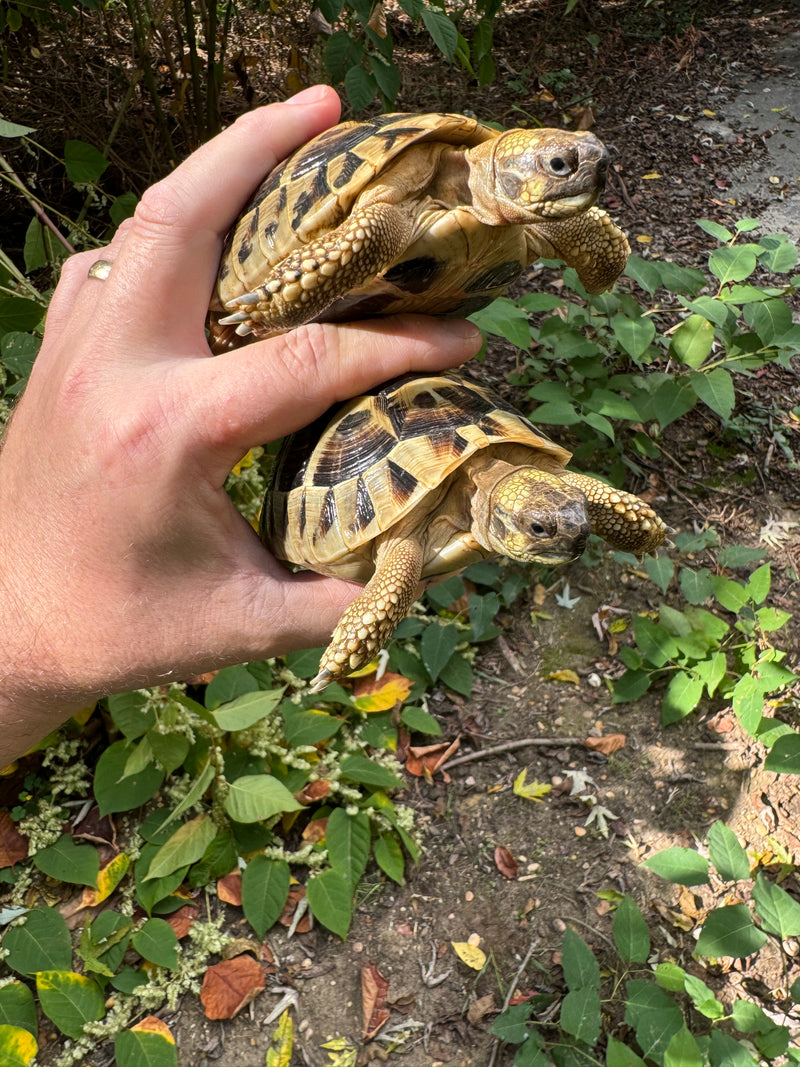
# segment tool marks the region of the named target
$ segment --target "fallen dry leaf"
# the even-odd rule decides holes
[[[309,783],[301,790],[296,793],[294,798],[299,803],[305,806],[324,798],[331,792],[331,784],[328,780],[318,779]]]
[[[584,740],[584,747],[609,755],[625,747],[626,743],[626,734],[610,734],[600,737],[589,737]]]
[[[190,928],[198,916],[199,910],[198,906],[193,904],[186,904],[170,915],[165,917],[168,923],[173,929],[178,939],[180,939],[187,935]]]
[[[232,959],[249,952],[253,954],[255,958],[260,958],[261,954],[261,945],[255,940],[244,938],[237,938],[223,947],[222,952],[223,959]]]
[[[250,955],[242,955],[233,959],[223,961],[210,967],[204,977],[201,993],[201,999],[206,1017],[210,1019],[225,1019],[232,1018],[253,1000],[265,987],[265,976],[261,965]]]
[[[555,681],[568,682],[576,685],[580,685],[580,678],[574,670],[564,668],[550,673],[544,676],[545,680],[551,680]]]
[[[0,868],[10,867],[28,857],[28,840],[18,831],[9,811],[0,811]]]
[[[426,778],[426,780],[431,781],[435,773],[460,746],[460,736],[453,741],[438,743],[426,746],[410,746],[406,757],[405,768],[413,775]],[[445,783],[451,780],[446,772],[442,772]]]
[[[278,921],[283,925],[287,927],[291,926],[294,920],[295,912],[300,901],[305,897],[306,893],[305,887],[300,885],[291,887],[285,904]],[[300,933],[308,932],[311,928],[311,919],[309,913],[305,913],[297,924],[296,931]]]
[[[406,699],[411,691],[412,683],[410,679],[387,671],[377,681],[377,674],[372,674],[366,677],[357,678],[354,684],[354,705],[361,711],[367,713],[390,710],[396,705]]]
[[[381,974],[377,966],[373,962],[368,962],[362,966],[361,976],[363,1026],[362,1040],[366,1041],[376,1036],[390,1016],[390,1010],[385,1003],[389,987],[389,983]]]
[[[510,850],[504,846],[499,846],[495,849],[494,856],[495,864],[503,876],[510,880],[517,879],[519,872],[519,865]]]
[[[469,1006],[467,1012],[468,1021],[473,1025],[478,1025],[487,1015],[496,1011],[493,994],[490,993],[473,1001]]]
[[[322,818],[312,819],[304,829],[302,833],[302,838],[305,842],[313,844],[320,842],[325,838],[328,821],[327,816]]]
[[[217,880],[217,894],[220,900],[226,903],[236,906],[241,906],[242,902],[242,880],[241,873],[238,869]]]
[[[451,942],[452,947],[459,959],[472,969],[480,972],[486,964],[486,955],[480,947],[467,941],[468,942]]]
[[[155,1033],[159,1035],[174,1045],[175,1041],[174,1037],[167,1024],[157,1017],[150,1015],[141,1020],[140,1022],[131,1027],[132,1031]]]

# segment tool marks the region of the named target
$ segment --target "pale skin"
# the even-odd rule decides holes
[[[291,575],[270,556],[227,498],[222,486],[231,467],[252,447],[300,428],[335,403],[409,370],[434,372],[460,363],[477,353],[481,336],[472,325],[410,316],[353,326],[312,325],[211,359],[203,330],[225,232],[265,173],[294,148],[338,120],[339,102],[333,91],[318,86],[290,100],[247,114],[146,193],[134,219],[123,227],[103,254],[113,265],[107,282],[87,277],[97,252],[80,253],[66,262],[49,310],[44,342],[26,391],[10,423],[0,459],[0,767],[6,765],[73,714],[107,693],[177,680],[214,668],[323,643],[360,587],[312,574]]]

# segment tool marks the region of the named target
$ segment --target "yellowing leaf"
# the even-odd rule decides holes
[[[391,710],[394,706],[407,698],[411,690],[412,681],[401,675],[385,672],[380,681],[370,678],[357,684],[354,702],[355,707],[362,712],[369,713]]]
[[[659,179],[663,176],[657,172],[650,172],[642,176],[644,180],[652,180]]]
[[[33,1063],[38,1049],[36,1038],[25,1029],[8,1024],[2,1024],[0,1028],[0,1062],[25,1067]]]
[[[523,769],[516,778],[513,785],[513,793],[521,798],[536,801],[541,801],[543,797],[552,791],[550,783],[543,783],[536,781],[526,784],[527,769]]]
[[[551,680],[571,683],[576,685],[580,685],[580,679],[576,672],[570,669],[563,669],[553,672],[552,672],[545,676],[545,680]]]
[[[639,243],[646,244],[651,243],[653,239],[652,236],[641,234],[636,236],[636,241]]]
[[[615,634],[623,632],[628,628],[628,620],[617,618],[608,625],[609,632]]]
[[[121,853],[116,856],[104,867],[98,872],[97,889],[85,887],[82,897],[82,907],[93,907],[100,903],[108,898],[120,882],[130,866],[130,858],[126,853]]]
[[[80,726],[84,726],[95,710],[96,705],[97,704],[93,703],[81,709],[72,715],[72,719]]]
[[[176,1043],[173,1035],[166,1023],[154,1016],[150,1015],[145,1018],[131,1028],[131,1030],[157,1034],[173,1045]]]
[[[716,112],[712,110],[703,108],[702,111],[703,116],[708,118],[712,118],[716,117]]]
[[[293,1048],[293,1023],[288,1007],[280,1017],[277,1027],[273,1033],[269,1047],[266,1054],[266,1067],[290,1067]]]
[[[242,470],[246,469],[252,466],[254,461],[253,450],[249,450],[243,457],[232,469],[232,474],[237,475],[241,474]]]
[[[486,963],[487,956],[479,947],[468,942],[450,942],[457,956],[469,967],[477,971],[481,971]]]

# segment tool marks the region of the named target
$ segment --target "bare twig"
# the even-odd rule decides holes
[[[67,250],[71,254],[75,254],[75,249],[62,234],[46,213],[38,201],[31,193],[20,179],[6,158],[0,153],[0,166],[8,176],[8,181],[22,194],[44,226],[51,231],[56,238]]]
[[[531,943],[525,956],[509,987],[501,1010],[506,1010],[533,953],[539,944],[539,940],[535,939]],[[486,1067],[493,1067],[498,1053],[502,1043],[501,1039],[497,1039],[494,1044],[490,1058]]]
[[[573,737],[565,738],[532,738],[512,740],[452,759],[438,767],[437,770],[448,770],[459,765],[491,757],[495,755],[526,747],[541,747],[554,746],[567,747],[573,745],[583,745],[581,739]]]

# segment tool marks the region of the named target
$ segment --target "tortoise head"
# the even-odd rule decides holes
[[[489,210],[501,214],[503,222],[515,224],[570,217],[591,207],[604,189],[610,156],[603,144],[591,133],[544,128],[535,130],[513,129],[470,150],[468,154],[475,163],[475,177],[470,183],[474,197]],[[490,167],[483,166],[479,163],[490,163]]]
[[[576,560],[582,553],[591,530],[585,494],[556,475],[531,467],[519,467],[499,480],[491,493],[486,534],[492,551],[519,561],[558,564]]]

